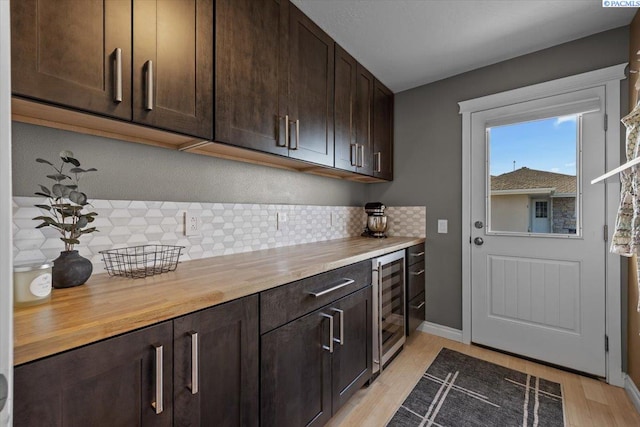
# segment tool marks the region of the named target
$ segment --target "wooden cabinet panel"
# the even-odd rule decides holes
[[[288,50],[287,46],[288,0],[216,0],[215,120],[215,140],[254,149],[287,156],[288,149],[284,131],[286,110]]]
[[[331,418],[331,354],[322,345],[327,345],[330,337],[329,319],[322,316],[322,311],[318,310],[261,336],[261,426],[322,426]]]
[[[372,339],[372,287],[368,287],[346,297],[329,306],[329,311],[335,316],[334,325],[334,336],[340,338],[340,329],[342,325],[344,332],[344,341],[334,344],[334,352],[332,356],[333,404],[332,410],[334,414],[344,405],[353,394],[357,391],[370,379],[372,371],[372,351],[371,347]],[[333,308],[344,311],[342,313],[332,310]],[[344,322],[341,326],[341,315]]]
[[[208,139],[213,137],[213,0],[134,0],[133,7],[133,91],[134,95],[133,118],[135,122]]]
[[[335,167],[341,169],[355,172],[357,168],[356,133],[356,86],[357,64],[354,58],[343,49],[336,44],[335,49],[335,79],[334,102],[334,127]]]
[[[83,426],[128,427],[133,425],[150,426],[172,426],[172,420],[172,323],[166,322],[44,359],[16,367],[14,371],[14,426]],[[163,370],[162,383],[163,411],[157,415],[153,406],[156,394],[156,348],[162,344]]]
[[[334,166],[333,96],[334,86],[334,41],[295,6],[289,5],[290,10],[289,29],[289,89],[288,98],[291,129],[289,157],[329,166]]]
[[[69,0],[50,1],[44,0],[22,0],[11,2],[12,52],[12,90],[14,94],[124,119],[131,120],[131,5],[129,1],[115,0],[87,0],[83,1]],[[122,102],[115,101],[116,74],[121,71]],[[121,64],[116,63],[116,48],[121,50]]]
[[[357,90],[356,105],[356,127],[356,143],[358,147],[360,159],[357,172],[367,175],[373,175],[373,157],[372,125],[374,85],[374,78],[372,74],[358,63],[356,83]]]
[[[373,132],[374,176],[380,178],[387,180],[393,180],[393,93],[376,79],[374,83],[373,106]]]
[[[254,295],[185,316],[174,320],[174,426],[257,426],[259,421],[259,365],[258,296]],[[192,359],[194,340],[197,346],[197,359],[195,366]],[[192,374],[197,373],[197,393],[193,386]]]

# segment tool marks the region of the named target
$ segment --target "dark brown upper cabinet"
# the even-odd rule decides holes
[[[373,159],[374,167],[373,176],[389,181],[393,180],[393,114],[394,102],[393,93],[380,82],[376,79],[374,83],[373,108]]]
[[[213,137],[213,0],[117,0],[58,1],[42,0],[11,1],[12,41],[12,90],[14,94],[47,102],[207,139]]]
[[[289,135],[285,127],[287,86],[288,36],[286,29],[288,25],[288,0],[216,0],[216,51],[215,74],[215,140],[256,150],[288,156],[288,143],[284,137]]]
[[[21,0],[11,2],[12,63],[12,90],[14,94],[91,112],[128,120],[131,120],[131,59],[132,55],[131,2],[118,0],[90,1],[73,1]]]
[[[333,167],[333,97],[334,67],[333,40],[308,18],[286,0],[216,0],[216,84],[215,141],[231,144]]]
[[[209,139],[213,136],[213,0],[133,0],[133,122]]]
[[[369,176],[373,175],[373,163],[372,126],[374,83],[374,76],[345,51],[336,44],[335,78],[335,167]]]

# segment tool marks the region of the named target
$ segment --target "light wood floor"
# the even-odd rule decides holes
[[[328,426],[333,427],[343,427],[362,426],[371,427],[384,426],[393,415],[438,353],[441,348],[446,347],[459,352],[562,384],[565,408],[565,426],[571,427],[640,426],[640,416],[629,399],[624,389],[609,385],[604,382],[574,374],[479,347],[467,345],[417,331],[408,341],[404,349],[372,385],[357,392],[343,408],[333,417]]]

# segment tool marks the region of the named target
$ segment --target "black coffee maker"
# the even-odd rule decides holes
[[[365,204],[365,211],[368,215],[367,220],[367,225],[361,236],[377,238],[383,238],[388,237],[384,234],[387,228],[387,218],[383,211],[386,209],[385,205],[379,202],[371,202]]]

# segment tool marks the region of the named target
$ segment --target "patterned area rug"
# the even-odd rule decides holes
[[[416,426],[458,427],[463,426],[501,426],[545,427],[564,426],[563,401],[560,384],[477,359],[449,349],[443,348],[418,383],[387,425],[395,427]]]

